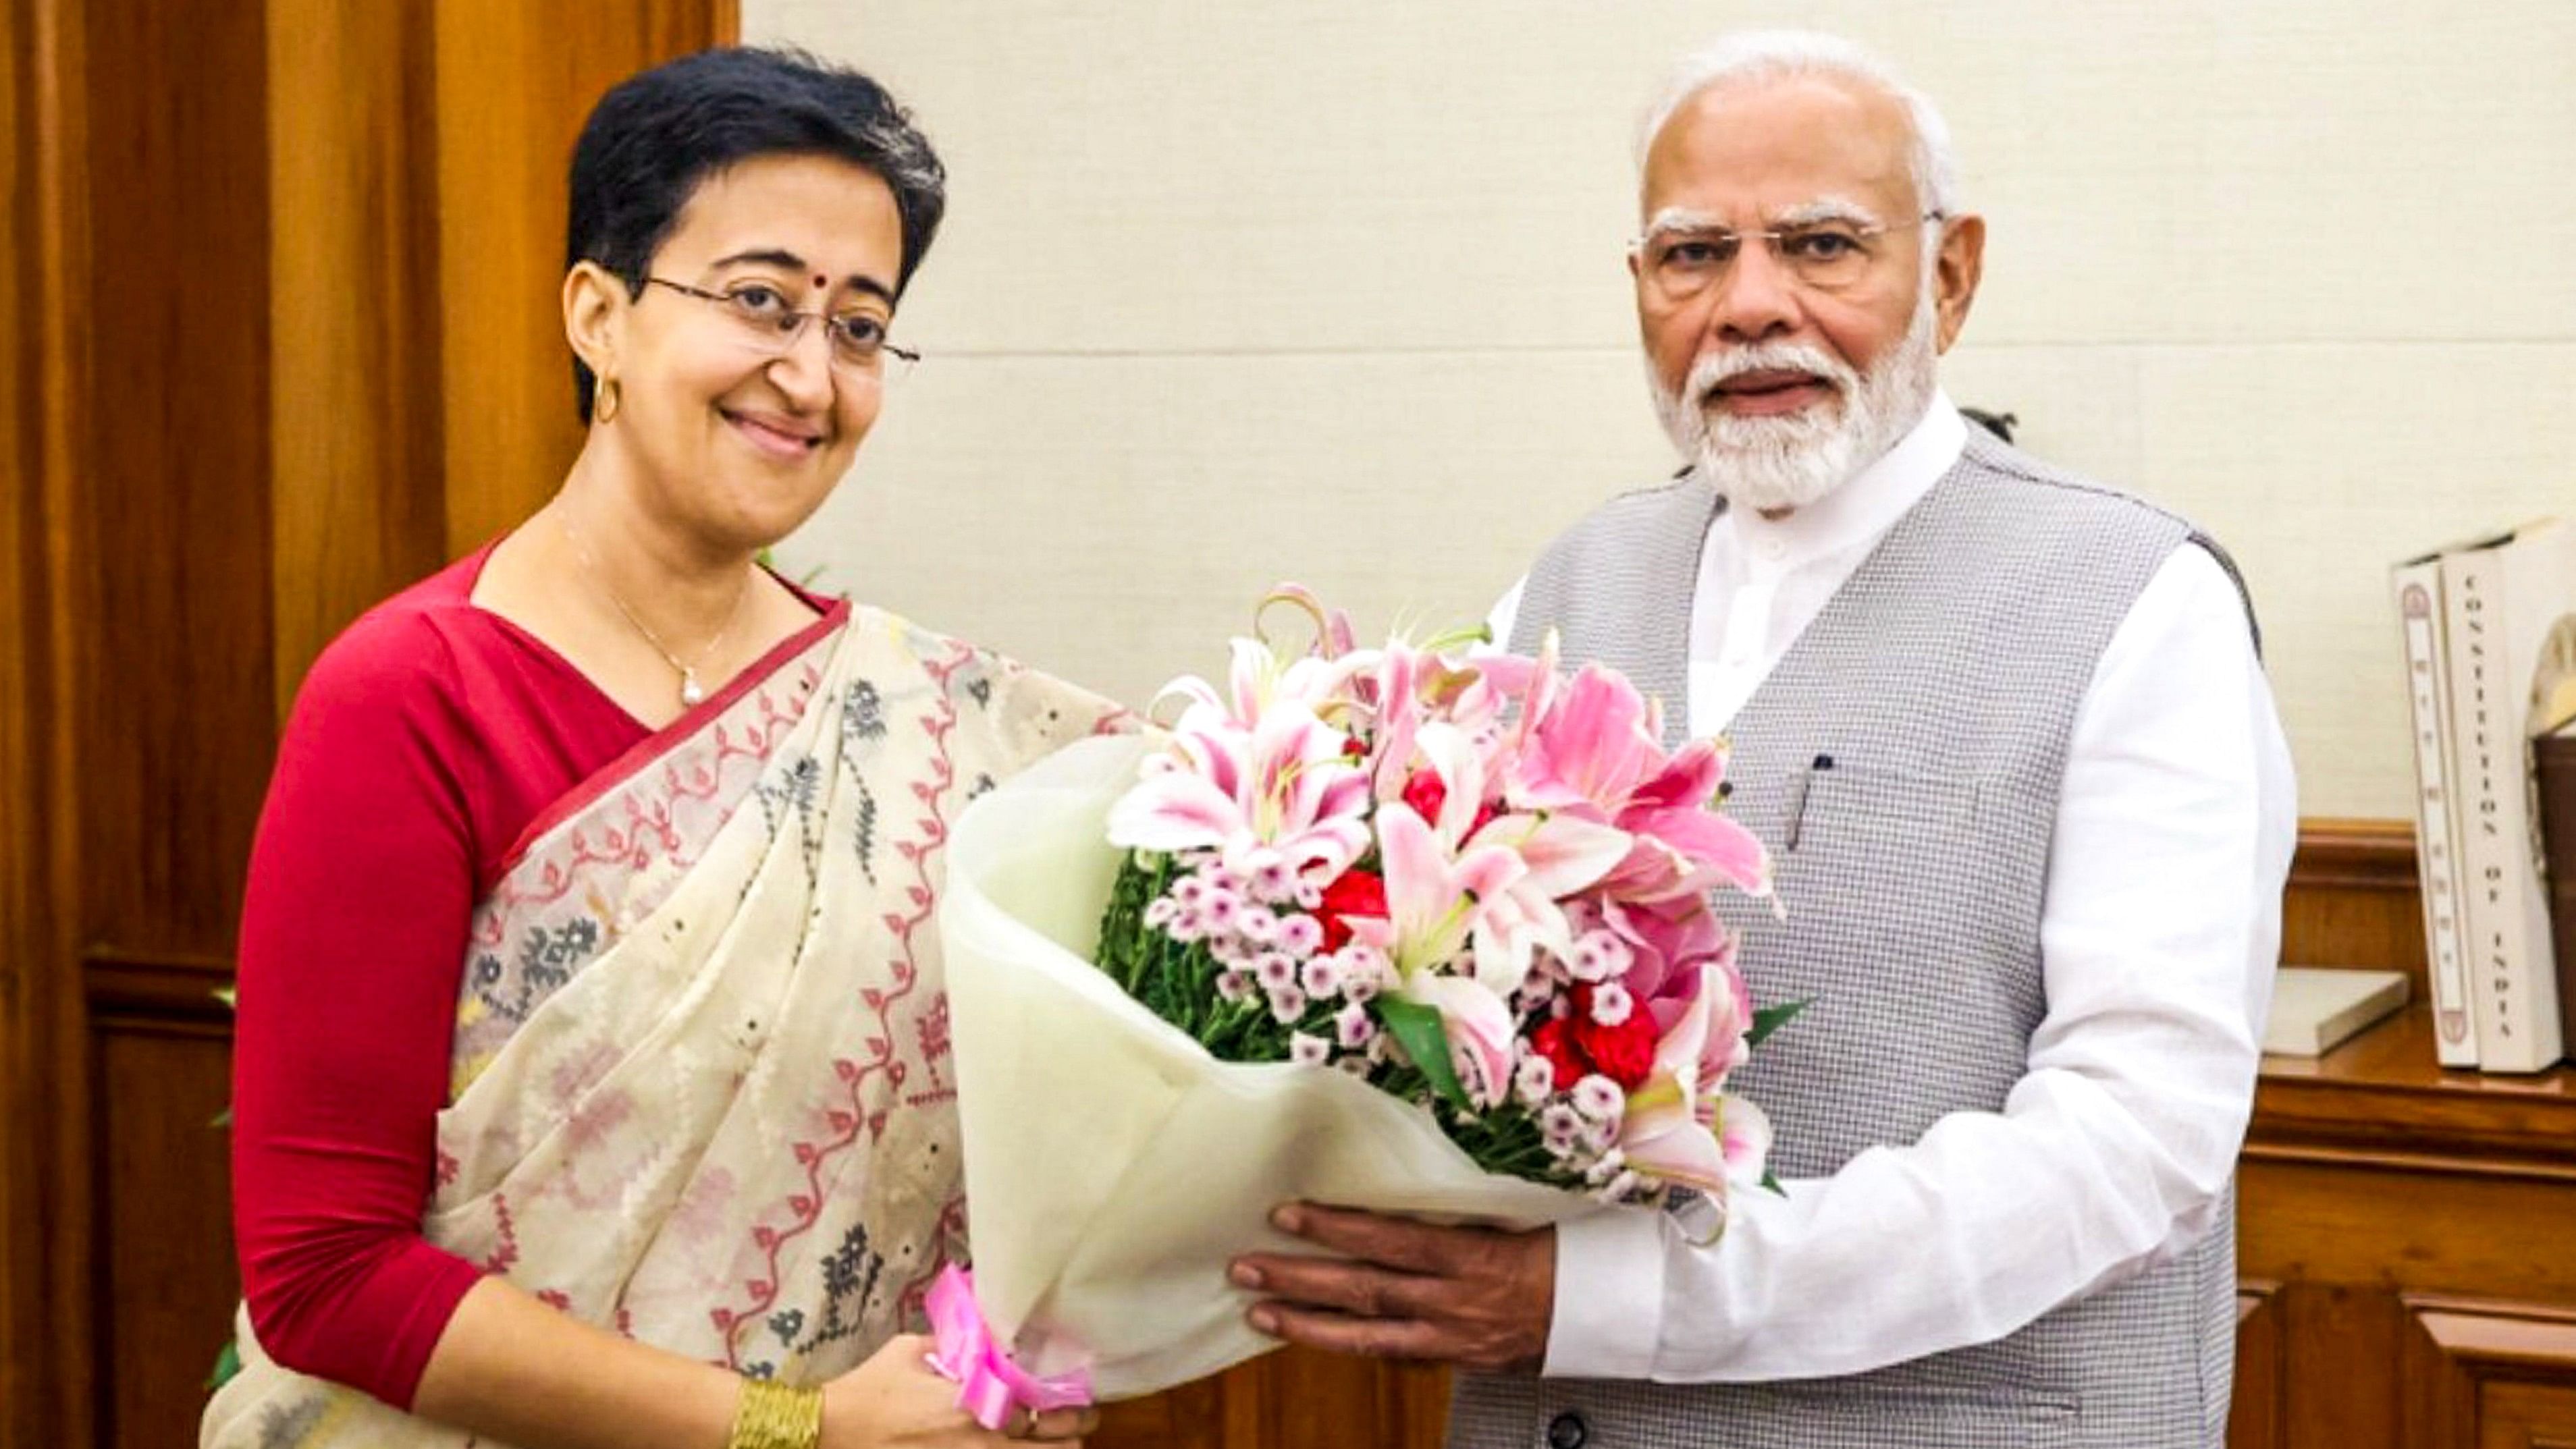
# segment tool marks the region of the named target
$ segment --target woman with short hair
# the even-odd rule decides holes
[[[555,497],[523,526],[371,610],[327,648],[298,692],[261,822],[244,909],[234,1134],[243,1368],[208,1407],[207,1446],[515,1444],[534,1449],[968,1445],[985,1441],[911,1335],[930,1279],[961,1252],[964,1219],[942,979],[931,925],[949,826],[972,794],[1063,742],[1119,723],[1112,704],[876,610],[804,591],[758,561],[827,498],[881,409],[895,308],[939,225],[945,178],[928,142],[875,82],[795,54],[726,48],[632,77],[597,104],[576,147],[563,312],[587,441]],[[1088,1416],[1061,1412],[1013,1427],[1042,1438],[1080,1433]]]

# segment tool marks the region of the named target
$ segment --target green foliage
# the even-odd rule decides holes
[[[221,1388],[241,1372],[242,1366],[236,1342],[227,1340],[202,1387],[210,1393]]]
[[[1445,1027],[1437,1011],[1418,1003],[1389,999],[1377,1003],[1379,1019],[1417,1068],[1444,1100],[1462,1112],[1473,1107],[1455,1071]]]
[[[1306,1021],[1279,1023],[1260,994],[1229,1004],[1215,990],[1215,980],[1226,968],[1202,942],[1182,943],[1143,923],[1144,908],[1165,892],[1180,870],[1174,858],[1138,851],[1120,868],[1103,921],[1098,965],[1132,997],[1203,1044],[1220,1060],[1243,1062],[1287,1061],[1293,1032],[1310,1029]],[[1315,1029],[1329,1030],[1328,1024],[1318,1022]]]
[[[1812,998],[1756,1009],[1746,1039],[1748,1048],[1757,1047],[1775,1031],[1795,1017],[1812,1002]]]

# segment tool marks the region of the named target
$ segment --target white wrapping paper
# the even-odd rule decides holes
[[[1122,852],[1104,840],[1104,820],[1151,744],[1133,737],[1082,741],[987,793],[961,817],[952,842],[942,917],[977,1295],[998,1339],[1041,1374],[1088,1366],[1102,1400],[1132,1397],[1206,1376],[1278,1345],[1243,1321],[1253,1298],[1225,1280],[1228,1259],[1246,1250],[1315,1251],[1267,1227],[1272,1207],[1297,1198],[1433,1217],[1528,1225],[1599,1210],[1579,1195],[1483,1172],[1418,1109],[1336,1069],[1222,1062],[1131,998],[1089,961]]]

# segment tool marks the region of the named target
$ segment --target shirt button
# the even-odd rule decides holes
[[[1588,1424],[1580,1414],[1569,1411],[1558,1414],[1549,1424],[1546,1436],[1549,1449],[1583,1449],[1589,1438]]]

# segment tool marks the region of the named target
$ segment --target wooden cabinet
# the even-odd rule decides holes
[[[2231,1443],[2287,1449],[2490,1449],[2494,1446],[2576,1445],[2576,1069],[2519,1078],[2437,1070],[2427,1013],[2419,1006],[2320,1060],[2267,1060],[2240,1172],[2239,1260],[2249,1307],[2240,1325],[2239,1384]]]

